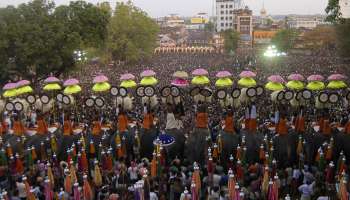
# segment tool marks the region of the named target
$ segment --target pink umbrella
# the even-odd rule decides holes
[[[195,69],[192,73],[192,75],[197,76],[203,76],[208,75],[208,71],[202,68],[197,68],[199,69]]]
[[[188,81],[184,79],[178,78],[174,80],[171,82],[171,86],[172,85],[180,87],[185,87],[189,85]]]
[[[130,73],[125,73],[127,74],[122,74],[120,78],[120,80],[124,81],[125,80],[134,80],[135,78],[135,76],[134,75]]]
[[[279,83],[283,83],[286,81],[279,75],[272,75],[268,77],[268,80],[271,82]]]
[[[99,83],[108,82],[108,78],[107,77],[103,75],[98,75],[100,76],[96,76],[93,80],[93,83]]]
[[[232,74],[230,72],[226,71],[219,71],[216,75],[217,78],[224,78],[232,76]]]
[[[256,76],[256,74],[254,72],[245,70],[246,71],[243,71],[239,74],[240,78],[251,78]]]
[[[30,85],[30,81],[26,80],[21,80],[16,83],[17,87],[21,87],[25,86]]]
[[[152,70],[147,70],[143,71],[140,75],[142,77],[147,77],[154,76],[157,74]]]
[[[3,90],[8,90],[17,88],[17,84],[15,83],[9,83],[5,84],[5,86],[3,88]]]
[[[292,74],[288,76],[288,80],[293,81],[303,81],[305,79],[303,75],[299,74]]]
[[[53,76],[51,76],[49,77],[44,80],[44,83],[56,83],[61,81],[57,78]]]
[[[70,86],[79,84],[79,81],[78,80],[73,78],[74,79],[69,79],[64,82],[64,86],[67,87],[65,86]]]
[[[338,81],[346,79],[346,76],[341,74],[334,74],[330,75],[327,79],[330,81]]]
[[[324,79],[325,78],[321,75],[312,75],[308,77],[307,80],[310,81],[323,81]]]

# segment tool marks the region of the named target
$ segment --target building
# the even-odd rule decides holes
[[[248,45],[250,46],[252,42],[253,30],[253,21],[252,10],[248,9],[248,7],[243,8],[245,9],[240,9],[234,10],[235,19],[234,24],[234,30],[236,30],[240,35],[241,41],[244,45]]]
[[[235,28],[234,27],[234,23],[233,23],[235,15],[234,14],[234,10],[240,8],[240,1],[234,0],[216,0],[216,28],[217,32],[220,32],[226,30]]]
[[[325,16],[318,15],[302,16],[301,16],[292,15],[287,17],[287,26],[288,28],[297,29],[313,29],[320,25],[326,24],[325,20]]]
[[[278,31],[270,30],[254,30],[253,35],[253,44],[256,45],[265,45],[270,43],[272,38],[274,37],[277,32]]]
[[[350,18],[350,0],[339,0],[340,11],[342,14],[342,18]]]

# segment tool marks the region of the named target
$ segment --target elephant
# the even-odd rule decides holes
[[[263,138],[264,138],[263,134],[259,132],[255,133],[252,133],[245,130],[241,130],[242,139],[244,136],[245,143],[246,149],[247,147],[246,156],[246,160],[248,163],[252,163],[259,162],[259,154],[260,146],[263,142]]]
[[[205,156],[207,149],[207,140],[208,136],[210,139],[210,134],[209,129],[201,128],[195,128],[193,132],[190,135],[187,142],[186,147],[186,151],[187,159],[191,162],[189,163],[197,162],[201,164],[204,164],[205,160]]]
[[[183,158],[184,154],[185,145],[185,141],[186,139],[183,133],[183,130],[174,128],[175,129],[167,129],[166,132],[168,134],[171,136],[173,136],[175,140],[175,143],[168,147],[168,158],[171,160],[175,159],[176,157],[181,158]]]
[[[154,147],[153,141],[155,140],[157,136],[157,132],[155,128],[154,127],[150,129],[142,129],[140,139],[140,154],[142,158],[146,158],[151,159],[153,155]]]
[[[230,155],[236,156],[235,155],[235,153],[238,145],[240,141],[240,136],[236,133],[229,133],[221,130],[220,135],[222,143],[221,158],[222,163],[226,163],[229,161]]]
[[[273,137],[274,150],[273,154],[280,168],[285,168],[294,164],[297,160],[297,154],[296,152],[298,140],[298,135],[294,132],[290,130],[289,130],[287,134],[286,135],[282,135],[278,134]]]

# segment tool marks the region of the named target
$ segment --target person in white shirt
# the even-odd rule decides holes
[[[25,185],[21,177],[17,183],[16,181],[16,184],[18,192],[18,197],[22,199],[26,199],[27,197],[27,195]]]

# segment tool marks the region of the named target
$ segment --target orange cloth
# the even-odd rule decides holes
[[[64,121],[64,127],[63,125],[64,133],[63,131],[64,136],[69,136],[71,135],[73,130],[71,121],[67,120]]]
[[[235,133],[234,126],[234,121],[233,116],[227,116],[225,119],[225,126],[224,131],[230,133]]]
[[[200,112],[202,113],[197,113],[196,118],[196,127],[199,128],[207,128],[208,124],[208,113],[206,113]]]
[[[47,133],[48,131],[48,127],[46,122],[44,122],[46,121],[42,119],[37,121],[38,129],[37,127],[37,132],[39,135],[43,135]]]
[[[255,131],[256,133],[257,123],[256,119],[252,118],[253,119],[249,119],[248,125],[249,123],[248,128],[248,130],[254,133]]]
[[[296,132],[302,133],[305,132],[305,121],[304,117],[297,117],[295,121],[295,128]]]
[[[281,134],[279,135],[283,135],[287,134],[288,131],[287,126],[286,120],[285,118],[281,118],[278,123],[276,129],[276,133]]]
[[[322,118],[321,117],[318,121],[318,124],[320,128],[319,129],[320,132],[323,132],[324,123],[324,119]]]
[[[346,123],[344,132],[347,134],[350,134],[350,120]]]
[[[323,122],[323,126],[322,133],[325,135],[330,135],[331,133],[331,127],[329,123],[329,120],[324,120]]]
[[[153,125],[154,118],[152,114],[148,113],[149,114],[145,114],[143,120],[143,128],[146,129],[151,129],[151,128]]]
[[[93,124],[92,135],[98,136],[99,135],[100,135],[102,129],[101,124],[99,121],[94,121]]]
[[[245,128],[245,129],[249,129],[249,125],[250,119],[249,118],[245,118],[244,122]]]
[[[121,113],[118,117],[118,130],[121,134],[121,132],[125,132],[127,130],[128,124],[128,119],[126,115],[122,114]]]
[[[0,124],[0,134],[6,133],[8,128],[7,123],[5,121],[1,121],[3,122]]]
[[[23,124],[19,121],[15,121],[14,124],[13,128],[14,132],[15,135],[18,136],[22,136],[24,133],[24,128]]]

